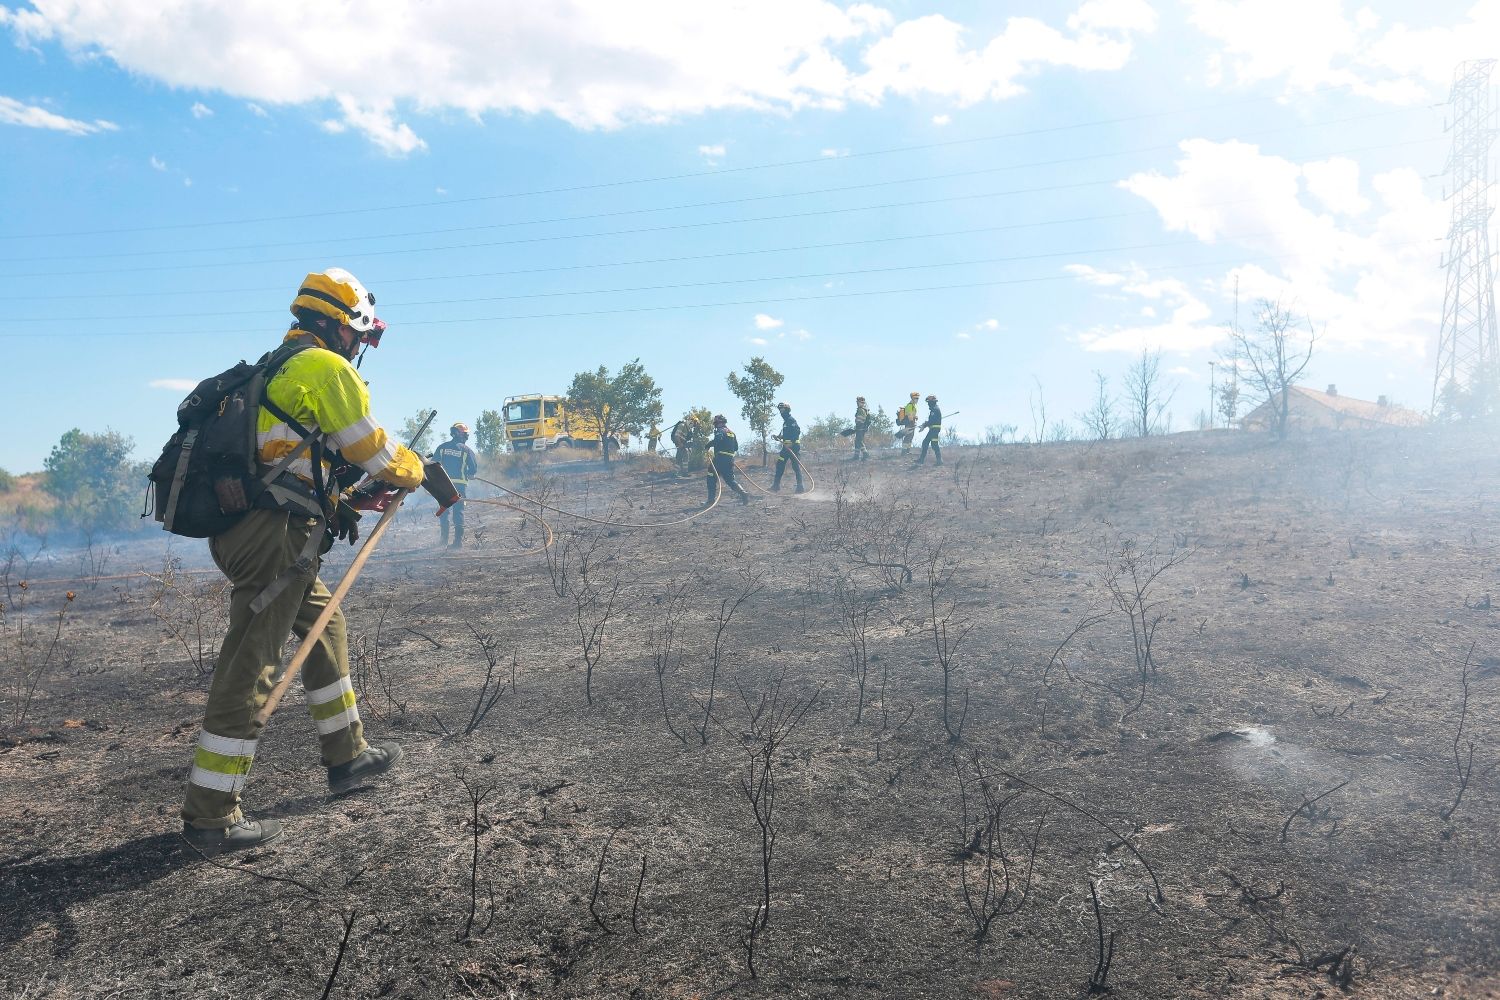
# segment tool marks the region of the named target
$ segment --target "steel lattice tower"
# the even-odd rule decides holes
[[[1432,408],[1436,414],[1445,388],[1451,384],[1465,389],[1482,391],[1489,400],[1500,399],[1500,342],[1497,338],[1493,264],[1489,236],[1490,149],[1497,135],[1496,116],[1491,97],[1490,78],[1496,59],[1466,61],[1458,65],[1450,97],[1452,144],[1446,170],[1449,176],[1452,206],[1444,306],[1439,336]]]

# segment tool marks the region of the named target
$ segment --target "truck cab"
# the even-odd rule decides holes
[[[505,398],[503,416],[506,440],[514,451],[537,451],[558,448],[575,448],[596,449],[600,446],[601,434],[597,421],[586,415],[569,411],[565,397],[545,394],[526,394]],[[629,440],[623,433],[610,438],[609,447],[612,453]]]

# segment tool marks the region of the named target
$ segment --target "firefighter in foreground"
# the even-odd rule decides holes
[[[799,424],[792,415],[790,405],[781,401],[777,405],[782,421],[782,427],[780,433],[772,437],[781,443],[781,450],[775,466],[773,481],[771,489],[778,492],[786,468],[789,462],[793,465],[797,484],[795,492],[799,494],[805,492],[802,466],[800,460],[800,442],[801,430]]]
[[[896,424],[901,428],[900,434],[903,452],[908,452],[912,446],[915,432],[917,428],[917,402],[919,398],[919,392],[912,392],[908,403],[897,410]]]
[[[935,465],[939,466],[943,465],[940,440],[942,428],[942,416],[936,395],[928,395],[925,400],[929,409],[927,418],[920,426],[927,432],[922,442],[921,454],[913,465],[923,465],[930,445],[935,457]]]
[[[452,482],[460,497],[465,497],[469,478],[478,474],[478,461],[476,452],[466,443],[470,436],[469,427],[460,421],[450,427],[450,440],[437,447],[432,457],[440,463]],[[452,548],[461,548],[464,534],[464,503],[461,498],[457,503],[442,511],[439,517],[441,533],[441,545],[449,545],[450,513],[452,518],[453,534]]]
[[[423,462],[415,453],[391,440],[371,415],[366,385],[350,362],[364,343],[377,343],[385,326],[374,316],[374,299],[350,273],[338,268],[307,275],[290,306],[296,321],[285,340],[310,346],[291,357],[267,384],[257,423],[258,459],[270,469],[302,447],[306,436],[320,432],[325,438],[310,451],[321,459],[316,467],[305,449],[232,528],[209,539],[210,555],[232,583],[230,621],[213,678],[182,808],[185,839],[206,854],[255,847],[280,836],[280,821],[245,819],[239,797],[255,756],[260,730],[253,718],[272,690],[289,633],[305,634],[332,596],[317,574],[325,523],[338,482],[329,475],[340,457],[380,481],[367,502],[378,504],[398,488],[416,488],[423,480]],[[345,619],[338,611],[316,644],[302,675],[307,704],[317,730],[330,791],[337,796],[364,786],[402,757],[397,743],[366,744],[348,671]],[[322,497],[313,485],[327,483]]]
[[[736,435],[727,428],[726,417],[716,414],[713,418],[713,435],[706,447],[711,459],[711,465],[707,475],[708,504],[712,505],[718,497],[721,482],[734,493],[742,504],[749,504],[749,494],[736,482],[734,459],[739,447]]]
[[[868,453],[864,443],[866,434],[871,424],[871,417],[867,407],[865,397],[859,395],[856,399],[856,407],[853,430],[853,451],[852,460],[868,460]]]

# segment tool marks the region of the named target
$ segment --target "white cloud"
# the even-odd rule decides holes
[[[580,128],[613,128],[635,123],[659,123],[716,110],[796,111],[808,108],[838,109],[853,100],[877,104],[895,95],[941,96],[963,105],[1022,92],[1021,80],[1051,67],[1087,70],[1118,70],[1130,57],[1135,36],[1154,27],[1155,17],[1144,0],[1087,0],[1059,25],[1028,17],[1010,18],[994,37],[974,36],[960,25],[936,14],[904,21],[872,3],[841,0],[665,0],[628,4],[613,0],[572,0],[567,4],[477,3],[472,0],[394,0],[360,7],[357,46],[347,44],[349,21],[345,4],[187,4],[191,16],[161,16],[158,6],[109,0],[65,0],[0,11],[0,23],[25,45],[55,44],[82,58],[100,58],[161,84],[232,97],[260,106],[338,107],[338,121],[397,156],[424,148],[408,121],[411,115],[452,111],[478,119],[488,114],[551,115]]]
[[[961,331],[955,334],[955,339],[962,340],[972,340],[972,334],[966,331]]]
[[[1115,30],[1149,32],[1155,30],[1157,15],[1153,7],[1144,0],[1088,0],[1067,19],[1068,26],[1074,30],[1099,31]]]
[[[408,125],[394,121],[393,101],[379,101],[366,105],[347,95],[339,95],[337,101],[343,113],[343,120],[349,126],[362,132],[384,152],[392,156],[402,156],[427,148],[426,142],[418,137]]]
[[[1196,381],[1202,381],[1202,376],[1192,369],[1184,365],[1179,365],[1168,369],[1167,374],[1187,378]]]
[[[799,329],[792,334],[799,340],[806,341],[813,338],[813,334],[804,329]]]
[[[100,119],[87,122],[62,116],[37,106],[25,104],[10,97],[0,96],[0,124],[6,124],[64,132],[73,135],[85,135],[118,130],[118,126],[111,122]],[[0,23],[3,23],[3,14],[0,14]]]
[[[168,166],[165,162],[154,155],[149,156],[149,162],[152,168],[158,171],[164,172],[168,170]]]
[[[1463,16],[1441,26],[1413,29],[1400,21],[1384,28],[1380,17],[1367,7],[1360,7],[1350,18],[1342,0],[1187,0],[1189,22],[1219,45],[1209,56],[1209,83],[1220,84],[1228,77],[1241,86],[1281,79],[1289,92],[1304,92],[1328,86],[1348,86],[1354,93],[1396,104],[1421,103],[1447,87],[1454,65],[1461,60],[1495,55],[1495,39],[1500,37],[1500,4],[1492,0],[1476,0]]]
[[[848,149],[825,148],[820,151],[820,156],[827,158],[836,158],[850,155]]]
[[[439,186],[434,189],[436,194],[441,195],[445,195],[449,193],[445,187]]]
[[[975,330],[983,330],[994,331],[999,330],[1001,325],[999,320],[995,318],[990,318],[980,322],[975,325]]]
[[[1126,65],[1132,53],[1132,34],[1154,28],[1154,11],[1148,19],[1142,13],[1151,9],[1137,0],[1099,0],[1083,4],[1068,21],[1069,34],[1031,17],[1009,17],[1002,32],[978,47],[968,45],[966,28],[936,13],[900,23],[885,37],[872,44],[862,58],[868,70],[853,80],[854,95],[875,104],[887,94],[908,95],[935,94],[969,105],[985,99],[1000,100],[1026,92],[1019,80],[1050,66],[1086,70],[1116,70]],[[1128,21],[1132,27],[1113,22]]]
[[[951,115],[945,114],[939,114],[933,116],[931,120],[933,125],[941,127],[950,124],[952,120]]]
[[[1360,167],[1357,162],[1346,158],[1336,157],[1325,161],[1308,163],[1303,166],[1302,173],[1308,191],[1328,209],[1336,213],[1348,215],[1360,215],[1370,207],[1370,202],[1359,190]]]
[[[198,385],[197,381],[191,379],[177,378],[162,378],[151,380],[148,384],[149,388],[186,392],[190,391]]]
[[[759,337],[752,337],[747,338],[747,342],[756,346],[766,346],[770,343],[767,339]]]
[[[697,149],[698,153],[706,160],[712,164],[717,162],[725,157],[726,153],[726,147],[723,143],[712,145],[700,145]]]
[[[785,321],[771,316],[767,314],[761,313],[754,316],[754,324],[757,329],[763,331],[775,329],[782,327]]]
[[[257,117],[264,118],[269,118],[269,112],[259,105],[253,102],[247,102],[246,107],[251,113]]]
[[[1189,349],[1209,347],[1221,337],[1237,282],[1244,316],[1257,298],[1279,299],[1300,316],[1310,317],[1330,346],[1392,350],[1413,358],[1422,356],[1432,338],[1443,295],[1443,273],[1432,265],[1447,229],[1445,204],[1428,196],[1418,173],[1405,167],[1373,175],[1365,187],[1358,170],[1329,160],[1300,165],[1243,143],[1194,140],[1183,143],[1175,175],[1137,174],[1121,185],[1151,203],[1167,230],[1191,233],[1205,242],[1243,251],[1246,260],[1205,285],[1190,287],[1180,279],[1157,279],[1138,268],[1115,274],[1075,263],[1064,270],[1086,283],[1163,310],[1164,319],[1148,325],[1095,327],[1079,339],[1090,350]]]
[[[1165,322],[1147,324],[1097,326],[1080,334],[1077,341],[1087,350],[1096,352],[1113,351],[1136,353],[1142,350],[1192,351],[1209,347],[1224,335],[1222,328],[1213,322],[1213,310],[1182,281],[1175,279],[1153,279],[1145,269],[1133,267],[1123,272],[1106,272],[1084,264],[1070,264],[1063,269],[1086,284],[1111,289],[1112,293],[1157,303],[1169,313]]]
[[[200,102],[195,102],[190,109],[192,116],[197,119],[201,119],[214,116],[214,111]]]

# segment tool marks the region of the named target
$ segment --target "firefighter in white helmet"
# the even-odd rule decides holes
[[[377,346],[386,326],[375,316],[374,297],[347,270],[335,268],[306,275],[290,307],[296,321],[284,340],[299,347],[267,383],[257,421],[258,460],[267,471],[296,455],[242,520],[208,541],[212,558],[232,583],[230,622],[214,672],[182,810],[185,838],[206,855],[257,846],[281,835],[279,820],[248,821],[240,810],[240,797],[254,758],[261,729],[253,717],[266,702],[281,667],[282,650],[290,633],[305,635],[332,597],[317,575],[320,553],[326,550],[325,525],[337,520],[338,467],[368,474],[391,491],[419,486],[424,477],[421,458],[389,437],[372,416],[366,385],[351,362],[365,346]],[[337,795],[363,787],[402,756],[394,741],[372,746],[366,742],[349,677],[345,619],[336,612],[309,656],[302,676],[308,708],[317,731],[330,791]],[[386,498],[378,488],[367,502],[377,503]]]

